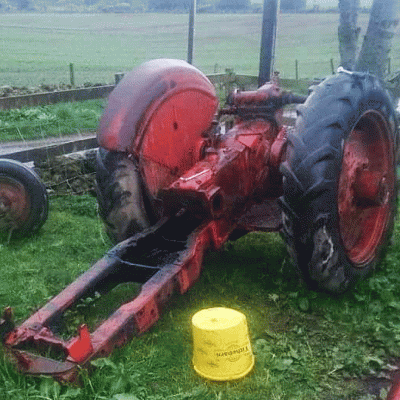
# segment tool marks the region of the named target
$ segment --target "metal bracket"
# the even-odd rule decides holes
[[[337,72],[338,73],[345,73],[349,75],[354,75],[354,72],[344,69],[342,66],[338,67]]]

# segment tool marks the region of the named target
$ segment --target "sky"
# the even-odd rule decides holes
[[[310,8],[314,5],[320,5],[320,7],[325,8],[336,7],[338,4],[338,0],[307,0],[307,7],[311,7]],[[360,0],[360,6],[363,7],[371,7],[372,3],[373,0]],[[265,1],[263,0],[252,0],[253,3],[262,3]]]

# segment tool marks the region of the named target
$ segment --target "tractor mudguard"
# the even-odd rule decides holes
[[[152,128],[151,124],[155,121],[158,126],[161,122],[165,135],[168,135],[170,130],[175,131],[179,130],[184,134],[193,131],[189,135],[199,135],[209,129],[219,103],[213,86],[206,76],[194,67],[184,61],[169,59],[157,59],[145,63],[133,70],[125,76],[110,95],[108,105],[100,121],[97,137],[99,145],[111,151],[127,152],[138,156],[140,146],[146,131]],[[186,110],[184,114],[176,115],[182,107]],[[156,114],[164,116],[161,121]]]

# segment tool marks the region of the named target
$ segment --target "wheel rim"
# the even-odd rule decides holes
[[[13,229],[20,229],[29,218],[30,210],[29,211],[30,205],[29,196],[24,186],[18,181],[8,177],[0,177],[0,230]]]
[[[176,94],[167,99],[153,112],[144,135],[140,150],[139,160],[143,176],[147,189],[152,196],[156,198],[159,189],[167,186],[192,167],[202,156],[202,150],[207,142],[207,137],[205,133],[210,126],[216,107],[216,102],[210,94],[192,90],[187,90]],[[198,114],[202,118],[195,118]]]
[[[342,167],[339,180],[338,199],[338,204],[340,235],[348,257],[355,266],[361,268],[374,259],[385,237],[392,210],[392,205],[395,188],[395,180],[393,146],[389,128],[381,114],[375,111],[367,111],[360,119],[344,143]]]

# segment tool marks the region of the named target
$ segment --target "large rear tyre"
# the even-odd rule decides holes
[[[381,87],[377,79],[367,74],[343,72],[326,80],[315,88],[305,104],[299,107],[295,130],[288,135],[287,160],[282,165],[284,195],[282,199],[283,215],[283,233],[288,249],[304,278],[311,286],[336,294],[342,293],[371,272],[376,266],[391,235],[397,207],[396,158],[398,143],[398,135],[393,106],[390,97]]]
[[[111,94],[105,111],[100,121],[97,137],[100,148],[97,165],[97,188],[100,212],[106,224],[106,229],[110,237],[117,242],[130,236],[157,222],[164,214],[161,202],[158,198],[160,190],[168,186],[193,166],[203,155],[204,146],[209,143],[209,134],[213,127],[213,121],[218,105],[215,89],[206,76],[194,67],[181,60],[160,59],[146,62],[126,75]]]
[[[117,243],[144,229],[150,225],[149,218],[149,213],[145,203],[146,198],[138,169],[134,160],[125,153],[115,152],[110,152],[102,148],[98,148],[97,161],[96,178],[97,184],[96,189],[100,215],[105,223],[105,229],[108,235],[113,242]]]
[[[0,231],[5,232],[13,236],[28,236],[37,232],[46,221],[48,214],[48,199],[46,187],[35,172],[21,163],[17,161],[6,159],[0,159]]]

